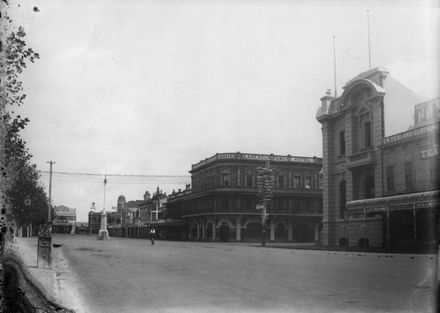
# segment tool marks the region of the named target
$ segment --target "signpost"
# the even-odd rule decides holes
[[[265,247],[266,239],[266,227],[267,211],[267,207],[270,202],[273,195],[272,190],[275,184],[275,168],[270,163],[270,158],[266,163],[264,167],[257,167],[257,181],[258,195],[261,202],[257,204],[256,209],[262,211],[261,215],[262,219],[262,240],[261,245]]]

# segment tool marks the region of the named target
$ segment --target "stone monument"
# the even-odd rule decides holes
[[[105,210],[102,211],[101,220],[101,224],[100,229],[98,235],[98,240],[109,240],[109,234],[107,228],[107,216]]]
[[[101,221],[100,230],[99,230],[97,239],[100,240],[109,240],[109,234],[107,228],[107,217],[105,209],[105,190],[107,182],[106,176],[105,175],[104,184],[104,196],[103,209],[101,217]]]

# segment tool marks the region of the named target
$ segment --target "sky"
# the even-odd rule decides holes
[[[93,201],[98,209],[115,207],[118,196],[122,194],[129,200],[141,199],[146,190],[153,192],[158,185],[166,193],[185,187],[192,165],[219,152],[238,152],[322,157],[321,125],[315,119],[316,112],[327,89],[334,91],[334,61],[336,61],[336,82],[338,94],[342,94],[342,86],[359,73],[369,69],[367,8],[369,17],[372,67],[386,68],[393,77],[427,100],[439,96],[438,51],[439,10],[433,1],[325,1],[231,1],[169,0],[160,1],[128,0],[78,0],[74,1],[34,0],[25,2],[10,1],[11,15],[17,25],[23,25],[27,34],[26,43],[40,54],[40,60],[28,67],[21,77],[27,97],[25,105],[16,112],[29,117],[30,124],[22,134],[34,156],[33,161],[41,171],[49,171],[48,160],[55,160],[51,203],[76,208],[78,220],[85,221]],[[104,195],[103,173],[141,176],[109,176]],[[102,176],[56,174],[56,172],[91,173]],[[41,182],[48,187],[49,175],[43,172]],[[336,59],[333,53],[333,35],[335,39]]]

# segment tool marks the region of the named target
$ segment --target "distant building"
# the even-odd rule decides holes
[[[438,206],[438,187],[439,167],[438,144],[439,125],[437,112],[440,106],[439,98],[420,103],[414,93],[391,77],[387,71],[376,68],[360,74],[345,85],[343,94],[338,99],[328,94],[323,97],[316,118],[322,124],[323,144],[323,220],[322,245],[338,245],[383,247],[390,250],[421,249],[432,244],[435,237],[434,223]],[[399,133],[390,134],[389,129],[400,129]]]
[[[248,241],[261,240],[261,212],[256,209],[258,202],[257,177],[256,172],[258,167],[264,166],[266,160],[273,158],[272,164],[276,167],[276,185],[273,191],[274,196],[268,211],[267,227],[269,240],[275,241],[318,242],[319,236],[322,207],[322,196],[320,172],[322,165],[322,159],[315,157],[303,157],[240,153],[219,153],[192,166],[191,172],[192,188],[187,187],[184,191],[175,192],[168,197],[167,208],[167,217],[172,220],[183,220],[187,228],[187,237],[192,240]]]
[[[88,217],[88,221],[87,225],[89,234],[98,234],[99,231],[101,226],[101,221],[102,211],[98,212],[93,211],[89,211]],[[120,213],[116,211],[106,211],[107,219],[107,227],[108,229],[116,227],[121,227],[121,213]]]
[[[76,222],[76,209],[74,208],[70,208],[66,206],[62,205],[59,205],[54,207],[54,217],[53,221],[52,228],[53,233],[70,233]]]

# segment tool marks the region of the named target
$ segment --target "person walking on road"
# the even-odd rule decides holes
[[[154,227],[153,226],[150,230],[150,236],[151,244],[154,245],[154,243],[156,231]]]

